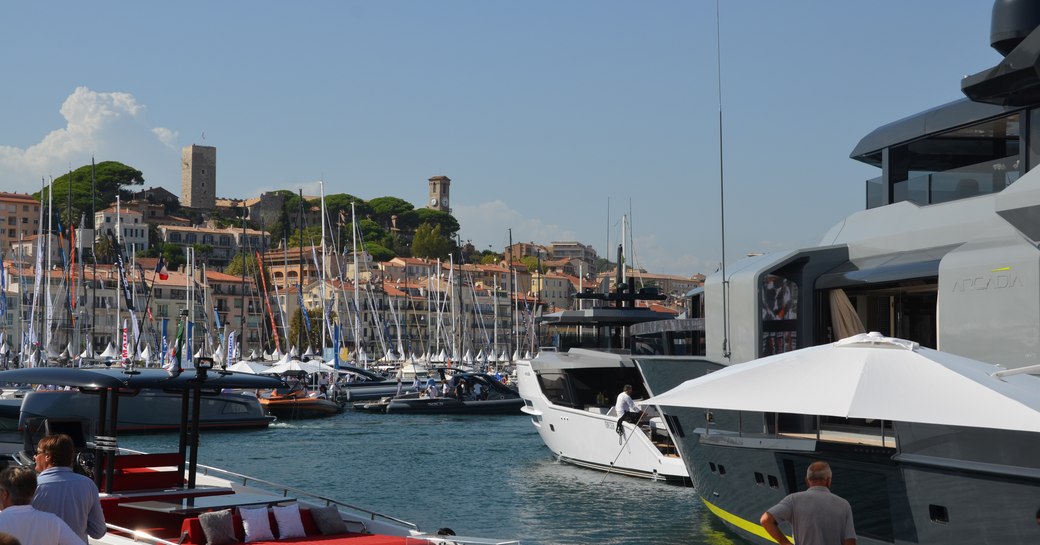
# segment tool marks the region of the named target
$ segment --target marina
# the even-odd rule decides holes
[[[455,533],[518,540],[524,545],[565,545],[654,543],[664,545],[736,545],[740,543],[697,502],[692,488],[602,473],[555,462],[525,417],[505,416],[474,417],[426,415],[386,415],[349,411],[326,419],[276,423],[265,430],[234,432],[205,431],[202,436],[205,454],[199,462],[249,474],[265,473],[272,480],[308,489],[322,490],[332,498],[347,502],[361,501],[375,511],[391,513],[426,528],[436,528],[448,521]],[[120,446],[148,451],[166,450],[177,441],[171,435],[135,435],[123,439]]]
[[[776,528],[762,513],[816,480],[802,477],[821,459],[833,470],[833,492],[848,502],[859,545],[964,545],[1033,543],[1040,529],[1040,167],[1040,2],[995,0],[990,39],[1002,57],[947,86],[957,100],[876,119],[847,154],[868,176],[837,181],[857,187],[858,209],[831,218],[812,242],[726,261],[726,208],[754,209],[751,198],[725,203],[723,167],[755,161],[723,157],[721,31],[717,57],[721,261],[713,274],[644,282],[625,214],[614,262],[580,242],[514,243],[512,230],[502,252],[462,243],[445,175],[428,178],[429,203],[422,209],[394,196],[363,200],[315,181],[316,197],[280,188],[251,199],[216,197],[216,147],[193,144],[182,149],[182,196],[124,190],[107,176],[115,206],[73,214],[73,183],[86,200],[87,166],[43,187],[9,224],[39,225],[31,238],[0,250],[0,358],[5,431],[23,434],[2,444],[6,465],[33,466],[41,434],[65,431],[100,493],[110,533],[92,545],[192,545],[212,540],[203,522],[218,509],[229,527],[249,532],[247,508],[294,508],[315,538],[318,517],[332,517],[340,545],[629,545],[768,545],[796,532],[786,519]],[[813,190],[804,201],[842,211]],[[55,228],[63,188],[69,220]],[[756,217],[744,230],[779,228]],[[801,191],[803,182],[783,180],[784,190]],[[181,260],[172,276],[165,260]]]

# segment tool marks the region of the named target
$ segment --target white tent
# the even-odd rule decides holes
[[[467,364],[472,364],[474,360],[471,351],[467,349],[462,359],[463,362]]]
[[[94,354],[91,346],[88,344],[85,349],[81,354],[80,352],[80,358],[89,359],[94,358]],[[6,349],[6,344],[2,347],[0,347],[0,354],[6,353],[4,351],[5,347]]]
[[[888,338],[875,332],[854,336],[835,343],[780,354],[732,366],[684,383],[642,403],[652,405],[832,416],[1040,432],[1040,377],[1024,374],[1000,377],[993,376],[1001,367],[921,347],[910,341]]]
[[[296,359],[292,359],[285,362],[281,362],[262,371],[261,374],[274,374],[297,373],[303,372],[309,374],[317,373],[324,371],[319,363],[313,362],[306,362]]]
[[[260,358],[257,354],[255,349],[252,349],[248,357],[249,360],[256,360]]]
[[[228,372],[229,371],[253,374],[260,374],[266,372],[270,367],[259,362],[244,360],[242,360],[227,368]]]
[[[498,358],[498,362],[504,363],[510,361],[508,353],[506,349],[503,349],[503,350],[499,357]]]
[[[108,359],[117,358],[119,355],[119,353],[111,342],[109,342],[105,349],[99,356],[100,359]]]

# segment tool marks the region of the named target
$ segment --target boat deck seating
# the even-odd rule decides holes
[[[322,535],[312,517],[309,509],[300,509],[301,520],[306,536],[297,538],[277,539],[273,541],[255,541],[250,543],[254,545],[287,544],[355,545],[412,545],[429,544],[429,541],[411,537],[349,532],[344,534],[328,535]],[[207,541],[197,516],[184,519],[181,529],[180,545],[204,545]],[[240,542],[245,542],[245,534],[241,517],[236,512],[232,517],[236,536]],[[272,531],[277,535],[277,524],[273,514],[270,510],[268,514]]]
[[[158,453],[154,454],[125,454],[114,457],[113,465],[112,492],[124,491],[162,489],[181,487],[184,483],[183,472],[177,468],[181,461],[181,456],[177,453]],[[103,477],[101,489],[106,489],[106,482]]]
[[[176,532],[184,517],[183,515],[148,511],[123,507],[123,503],[159,500],[160,501],[175,501],[183,498],[231,494],[235,491],[230,488],[198,488],[192,489],[141,491],[134,491],[109,495],[103,494],[100,499],[106,522],[124,528],[144,531],[157,537],[176,542],[179,536]]]

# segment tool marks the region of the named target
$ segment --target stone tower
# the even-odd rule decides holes
[[[450,178],[443,176],[434,176],[429,179],[429,203],[427,207],[432,209],[450,213],[451,212],[450,203]]]
[[[216,182],[216,148],[211,146],[201,146],[193,144],[182,149],[182,184],[181,205],[191,208],[211,210],[215,208]]]

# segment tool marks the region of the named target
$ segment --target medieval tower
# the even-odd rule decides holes
[[[211,146],[192,145],[182,149],[182,183],[181,204],[185,207],[210,210],[215,209],[216,191],[216,148]]]
[[[451,180],[446,176],[434,176],[429,179],[429,203],[428,208],[451,213],[449,193]]]

